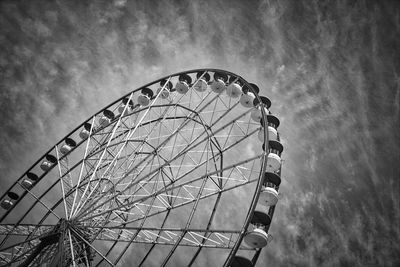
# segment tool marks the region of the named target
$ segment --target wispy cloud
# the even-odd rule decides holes
[[[395,262],[399,236],[399,146],[399,74],[398,57],[399,37],[398,9],[389,3],[351,2],[229,1],[162,2],[156,1],[102,1],[87,3],[76,1],[52,3],[45,1],[28,2],[2,1],[0,5],[0,124],[0,164],[2,192],[46,150],[69,131],[96,111],[121,95],[161,76],[190,68],[213,67],[231,70],[260,85],[261,92],[272,99],[272,110],[281,120],[280,132],[285,146],[282,190],[285,196],[278,205],[271,231],[276,239],[266,250],[261,260],[274,265],[383,265]]]

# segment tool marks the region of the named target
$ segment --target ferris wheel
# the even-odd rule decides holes
[[[259,95],[259,88],[236,74],[220,69],[197,69],[169,75],[150,83],[123,96],[89,118],[52,147],[4,192],[0,199],[0,266],[254,266],[262,250],[272,239],[268,232],[278,199],[278,192],[281,181],[281,154],[283,150],[277,130],[280,120],[270,112],[271,103],[268,98]]]

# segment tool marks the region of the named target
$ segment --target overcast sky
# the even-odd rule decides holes
[[[398,266],[400,246],[400,127],[399,123],[400,107],[400,7],[397,1],[120,1],[0,1],[0,194],[51,146],[92,114],[123,94],[165,75],[188,69],[211,67],[232,71],[259,85],[261,92],[272,100],[271,110],[281,119],[280,133],[285,147],[281,190],[283,197],[278,204],[270,231],[275,239],[263,252],[258,266],[330,266]]]

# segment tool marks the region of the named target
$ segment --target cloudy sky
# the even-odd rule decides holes
[[[400,241],[400,86],[400,5],[395,1],[137,1],[3,1],[0,6],[0,194],[51,146],[92,114],[120,96],[160,77],[183,70],[208,67],[225,69],[234,72],[259,85],[261,92],[272,100],[272,110],[281,120],[280,132],[285,148],[281,191],[283,196],[277,207],[270,231],[275,239],[264,251],[257,266],[339,266],[399,266]]]

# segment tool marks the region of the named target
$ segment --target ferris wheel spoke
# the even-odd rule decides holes
[[[71,232],[75,235],[79,237],[83,242],[83,243],[94,251],[95,251],[97,255],[98,255],[104,260],[111,266],[116,266],[105,256],[94,246],[90,243],[79,233],[75,230],[76,229],[71,228]]]
[[[193,198],[192,201],[187,201],[187,202],[180,203],[180,205],[171,206],[170,209],[172,209],[180,207],[191,203],[192,202],[193,202]],[[206,195],[201,198],[203,198],[208,197],[213,195],[215,194],[208,194],[210,195]],[[150,215],[153,216],[160,213],[161,212],[156,212],[156,213]],[[170,196],[167,192],[166,196],[167,194],[169,197],[173,197],[171,194]],[[229,190],[234,188],[237,186],[230,188],[226,189]],[[221,193],[225,191],[224,189],[223,191],[219,192]],[[245,179],[247,178],[243,176],[244,180]],[[178,198],[178,196],[175,196],[175,198]],[[238,167],[234,167],[237,169],[238,169]],[[150,205],[149,206],[149,207],[153,205],[152,204]],[[253,161],[253,165],[254,167],[254,163]],[[123,221],[126,222],[126,221],[127,220]],[[37,230],[40,231],[40,229]],[[19,234],[21,234],[20,231]],[[184,188],[186,189],[185,186]],[[251,182],[250,180],[249,182]],[[162,212],[164,211],[160,211]],[[193,186],[192,187],[193,189]]]
[[[146,227],[140,227],[142,226],[134,227],[124,226],[122,227],[88,227],[88,230],[95,231],[101,230],[96,239],[96,240],[111,241],[134,243],[142,243],[164,245],[175,245],[179,239],[180,240],[180,244],[186,246],[216,248],[223,248],[228,249],[232,247],[241,232],[239,230],[221,229],[211,229],[181,228],[168,228]],[[240,249],[251,249],[244,247]]]
[[[186,176],[188,174],[189,174],[195,170],[199,168],[205,164],[206,164],[207,160],[206,160],[201,163],[200,163],[195,167],[193,169],[189,170],[187,174],[180,177],[179,180]],[[235,142],[239,143],[237,142],[242,142],[248,136],[245,136]],[[94,210],[98,207],[103,205],[104,203],[105,202],[101,203],[96,207],[90,210]],[[147,176],[148,177],[154,174],[155,171],[151,172],[149,172]],[[129,187],[126,188],[132,187],[133,184],[137,184],[138,182],[137,180],[135,183],[132,182]],[[233,144],[230,145],[232,146],[227,147],[226,150],[230,149],[231,147],[235,145],[235,143]],[[219,152],[222,154],[224,151]],[[175,179],[175,183],[176,181],[178,179]],[[156,172],[158,170],[157,168]],[[250,135],[252,134],[251,132]],[[81,217],[83,216],[78,216]],[[182,151],[184,152],[186,151]],[[182,153],[184,154],[186,153]],[[123,191],[122,192],[123,194]]]
[[[97,159],[91,158],[87,158],[85,161],[86,165],[89,165],[89,169],[86,169],[86,175],[84,175],[85,177],[89,177],[92,175],[94,167],[94,165],[89,162],[93,161],[95,164],[97,161]],[[125,156],[125,161],[127,161],[132,160],[131,156],[136,157],[138,153],[135,153],[131,152],[133,153],[129,156]],[[109,166],[111,162],[109,158],[108,162],[107,162],[100,167],[98,168],[101,169],[105,168]],[[109,146],[111,147],[114,146],[117,146],[124,143],[121,141],[115,144]],[[122,157],[118,157],[122,160],[124,158]],[[75,189],[75,190],[80,187],[78,186],[77,186]],[[130,142],[133,142],[135,140],[130,140]],[[81,178],[83,175],[80,175]],[[85,180],[85,179],[86,178],[82,179]],[[80,183],[77,184],[79,185]]]
[[[91,135],[88,139],[90,138],[92,142],[92,144],[90,148],[89,146],[88,157],[101,153],[108,147],[109,147],[109,141],[119,137],[123,134],[118,134],[118,132],[116,126],[119,126],[118,122],[121,122],[120,118],[119,120],[110,123],[107,127],[113,127],[111,130],[105,131],[105,129],[99,130]]]
[[[116,221],[111,218],[106,222],[104,222],[100,225],[103,225],[98,229],[94,230],[96,233],[94,237],[94,239],[98,239],[97,238],[105,228],[105,226],[108,222],[115,223],[115,222]],[[117,264],[118,262],[124,254],[129,247],[132,242],[127,242],[127,244],[123,250],[119,253],[119,255],[114,262],[114,264]],[[112,251],[115,246],[118,242],[119,239],[117,238],[118,239],[114,240],[113,244],[108,250],[105,256],[107,257]],[[148,208],[145,213],[147,215],[150,211],[150,209],[153,204],[156,197],[154,197]],[[138,233],[138,230],[131,238],[131,240],[135,240],[134,239]],[[96,266],[99,266],[105,260],[103,259],[98,262]],[[123,222],[127,220],[129,215],[127,215],[127,216],[123,218]],[[112,212],[118,216],[116,217],[121,217],[121,215],[116,212]],[[140,225],[140,227],[143,227],[145,220],[143,220]],[[119,230],[119,234],[118,235],[119,237],[123,234],[121,230]],[[154,186],[158,186],[155,183]]]
[[[180,156],[185,154],[185,152],[189,151],[189,150],[194,148],[208,139],[208,136],[206,137],[202,140],[193,145],[194,142],[198,140],[201,136],[202,135],[200,135],[189,144],[182,150],[178,154],[176,157],[170,160],[171,162],[180,157]],[[222,130],[229,125],[229,124],[221,126],[218,130],[217,129],[214,133],[214,134]],[[241,114],[243,115],[240,115],[236,118],[238,119],[244,116],[246,114]],[[132,185],[134,185],[138,182],[136,181],[132,181]],[[137,165],[132,169],[134,169],[139,165]],[[245,139],[243,138],[238,141]],[[141,163],[143,161],[142,159]],[[151,174],[147,175],[150,176],[150,175]]]
[[[227,149],[228,149],[234,146],[236,144],[231,144],[231,146],[226,148]],[[244,136],[244,137],[241,138],[243,139],[248,136]],[[254,132],[253,131],[253,133],[254,133]],[[239,139],[239,141],[240,141],[240,140]],[[204,151],[203,150],[203,152],[204,152]],[[227,179],[227,181],[228,181],[228,180]]]
[[[156,243],[153,243],[150,248],[146,253],[145,255],[142,259],[138,266],[140,267],[144,264],[146,260],[153,250],[155,248],[156,244]],[[164,229],[165,224],[170,214],[170,210],[169,209],[164,217],[164,218],[160,227],[162,229]],[[161,234],[162,230],[158,230],[157,233],[158,236]],[[157,242],[159,239],[159,237],[157,237],[156,236],[155,241]]]
[[[107,143],[107,145],[104,149],[97,163],[95,168],[92,173],[89,179],[89,181],[93,180],[98,169],[104,157],[106,152],[108,149],[108,144],[109,146],[111,142],[111,138],[110,138]],[[72,216],[76,216],[75,215],[79,210],[81,206],[85,204],[85,201],[81,202],[79,202],[76,207]],[[85,189],[82,195],[81,199],[83,199],[87,193],[89,189],[89,182],[88,185]],[[113,128],[113,132],[112,136],[114,134],[116,129],[119,124],[118,122]],[[89,198],[93,191],[90,191],[87,198]],[[109,167],[111,164],[108,167],[107,165],[106,171],[105,171],[106,173],[109,168]],[[95,190],[97,187],[98,183],[97,183],[94,188]],[[112,161],[113,162],[115,158],[115,156]]]
[[[139,121],[139,124],[136,125],[133,129],[129,129],[128,134],[127,132],[125,139],[124,137],[124,142],[120,149],[118,150],[117,157],[114,157],[112,160],[113,163],[118,157],[118,156],[122,151],[125,146],[126,146],[127,142],[131,136],[135,133],[138,128],[138,126],[143,121],[150,109],[147,109],[144,113],[144,114]],[[74,216],[78,213],[81,208],[85,205],[85,200],[84,200],[81,205],[77,205],[77,207],[74,213]],[[108,142],[108,144],[109,146],[111,142],[111,138]],[[87,199],[90,198],[90,194],[91,196],[90,192],[87,198]],[[166,114],[168,110],[169,109],[165,109],[167,110],[163,113]],[[108,167],[106,171],[107,173],[108,169]],[[92,176],[93,178],[93,175]]]
[[[75,254],[74,243],[73,243],[70,229],[67,229],[68,238],[71,257],[72,265],[75,267],[76,267],[75,258]]]
[[[182,129],[184,125],[186,125],[189,120],[185,120],[187,121],[183,121],[185,122],[180,125],[182,126],[179,126],[177,130],[174,131],[174,134],[176,134],[181,127]],[[206,107],[212,102],[219,97],[217,96],[215,97],[202,108],[205,108]],[[175,135],[169,135],[171,136],[167,139],[163,141],[163,144],[167,141],[173,136]],[[239,116],[239,118],[245,115],[246,114],[243,114]],[[230,111],[229,109],[227,112],[226,110],[226,113]],[[219,118],[215,123],[220,119],[221,118]],[[135,129],[137,127],[136,125]],[[142,161],[139,163],[140,164]],[[75,213],[76,215],[76,212]]]
[[[146,163],[139,172],[138,174],[139,174],[143,171],[141,170],[144,170],[149,163],[151,161],[147,161],[147,163],[144,161],[149,159],[147,158],[152,154],[149,154],[145,159],[141,160],[139,164],[138,164],[134,167],[130,169],[137,169],[140,165],[141,164]],[[122,179],[118,182],[120,183],[123,179]],[[151,156],[153,157],[156,155]],[[124,175],[127,176],[129,175]]]
[[[186,200],[179,202],[181,203],[175,203],[168,208],[162,209],[158,211],[155,211],[147,216],[148,217],[156,216],[169,210],[177,209],[187,205],[191,204],[196,201],[195,197],[194,199],[184,199]],[[228,187],[225,188],[219,191],[210,192],[199,197],[200,200],[209,198],[221,192],[222,193],[235,189],[239,187],[244,186],[257,181],[256,179],[255,179],[247,181],[240,184]],[[145,218],[144,216],[140,216],[135,219],[126,221],[127,224],[132,223],[143,220]]]
[[[76,190],[74,192],[73,201],[69,218],[70,219],[72,214],[74,210],[75,204],[77,200],[78,192],[78,188],[79,188],[82,181],[85,165],[87,164],[85,160],[88,154],[90,143],[91,139],[92,140],[91,136],[92,134],[93,126],[91,126],[89,132],[89,136],[86,142],[86,145],[84,150],[83,157],[79,170],[78,179],[76,186]],[[93,116],[91,125],[94,125],[95,116],[94,118]]]
[[[226,147],[224,151],[220,151],[219,150],[218,155],[213,155],[212,159],[214,160],[215,158],[228,150],[233,146],[242,141],[246,139],[245,138],[249,135],[247,135],[236,141],[235,143],[231,144],[231,146],[227,147]],[[189,174],[193,171],[207,163],[207,160],[202,161],[204,162],[200,162],[196,163],[197,165],[187,173],[179,178],[176,178],[175,181],[182,179],[185,176]],[[186,151],[182,151],[185,152],[181,154],[185,154]],[[250,135],[254,133],[255,132],[248,134]],[[193,147],[190,148],[193,149]],[[177,165],[180,166],[182,165]],[[212,149],[211,151],[213,151]],[[204,150],[203,151],[204,153]]]
[[[180,161],[178,162],[178,166],[179,166],[176,171],[176,177],[178,177],[179,176],[182,169],[183,168],[188,164],[195,166],[196,166],[200,163],[202,159],[204,154],[208,154],[208,145],[210,141],[209,135],[204,144],[205,149],[201,149],[202,153],[201,152],[200,157],[198,161],[192,158],[189,152],[189,150],[186,154],[184,151],[187,146],[177,153],[178,155],[182,155],[180,157]],[[205,161],[206,173],[208,172],[208,162],[209,158],[207,156],[207,160]],[[174,160],[179,161],[179,157]],[[190,159],[189,160],[185,162],[186,158]],[[192,143],[192,139],[189,143],[188,144]],[[199,144],[199,147],[202,143],[203,145],[203,142]],[[172,155],[171,158],[175,158]],[[193,131],[191,136],[192,137],[193,135]]]
[[[161,147],[173,137],[191,120],[193,116],[191,115],[192,113],[186,115],[186,120],[183,121],[179,127],[175,128],[174,129],[173,134],[172,134],[162,142],[157,148]],[[176,107],[179,107],[183,109],[188,109],[178,104],[173,105]],[[206,104],[203,108],[207,107],[216,97],[214,97],[210,102]],[[202,104],[204,99],[197,105],[198,106]],[[196,112],[194,115],[194,116],[198,116]],[[175,113],[175,117],[177,117],[177,113]],[[164,121],[165,117],[163,117],[163,119]],[[140,165],[140,162],[139,163]]]
[[[213,222],[216,211],[221,199],[222,193],[221,191],[219,194],[218,192],[217,198],[215,202],[209,219],[207,225],[205,229],[205,235],[209,234],[209,231],[211,227],[212,222]],[[199,246],[192,258],[188,265],[188,267],[192,266],[192,265],[200,253],[203,247],[204,246]],[[204,238],[202,240],[201,238],[201,243],[204,244],[208,241],[206,240],[208,239]]]
[[[32,206],[32,207],[39,203],[39,204],[47,210],[47,214],[51,214],[57,218],[58,219],[62,218],[61,217],[61,215],[57,214],[55,210],[51,208],[45,203],[42,200],[43,196],[38,196],[33,192],[31,190],[27,190],[27,194],[28,194],[34,198],[35,200]],[[23,217],[15,224],[19,224],[22,220],[25,217]],[[57,183],[56,181],[55,185]]]
[[[106,205],[111,201],[112,201],[115,196],[113,190],[115,191],[115,184],[112,184],[112,188],[109,190],[105,190],[98,193],[97,196],[94,194],[92,199],[87,199],[87,206],[89,206],[89,208],[92,204],[97,203],[97,202],[102,200],[103,202],[102,206]],[[110,179],[106,179],[103,181],[110,181]],[[150,164],[151,161],[150,161],[146,164]],[[152,160],[154,160],[154,157],[152,157]],[[143,166],[144,169],[147,166]],[[108,189],[104,187],[102,187],[105,189]],[[118,196],[117,194],[116,196]]]
[[[217,114],[216,115],[217,111],[216,113],[217,109],[217,107],[219,107],[218,103],[219,103],[221,99],[219,95],[220,94],[218,94],[214,102],[214,104],[213,108],[211,112],[211,116],[209,120],[210,120],[208,124],[210,125],[214,122],[214,118]],[[226,109],[227,112],[230,112],[233,108],[234,107]],[[205,115],[204,117],[210,117]]]
[[[55,149],[57,157],[57,162],[59,177],[59,184],[60,182],[62,196],[64,209],[65,213],[65,218],[69,218],[69,211],[72,205],[66,198],[66,191],[65,187],[68,186],[68,182],[70,181],[67,181],[68,177],[68,175],[63,175],[62,165],[61,163],[60,156],[58,151],[59,151],[58,147],[56,145]]]
[[[138,236],[139,232],[140,231],[136,231],[131,237],[131,240],[119,254],[116,259],[115,258],[114,264],[117,264],[125,253],[136,237]],[[151,209],[151,208],[154,204],[156,197],[153,197],[149,206],[144,213],[146,217],[149,213]],[[111,252],[113,248],[116,243],[116,241],[115,240],[113,246],[109,249],[106,255],[107,255]],[[146,220],[143,220],[140,224],[140,228],[143,228]],[[155,189],[152,190],[155,190],[157,189],[157,184],[154,184]],[[121,230],[119,233],[119,235],[120,237],[123,233]],[[101,234],[100,230],[96,236],[96,239],[100,233]],[[127,221],[127,218],[129,217],[126,217],[125,221]],[[102,263],[100,261],[98,265]],[[168,213],[166,217],[168,217]],[[101,229],[104,230],[104,229],[105,228]]]
[[[195,170],[197,168],[201,167],[205,162],[204,162],[200,164],[194,169],[192,170]],[[186,175],[190,174],[192,172],[189,171]],[[173,198],[173,197],[174,196],[169,196],[169,198]],[[232,144],[233,147],[235,144]],[[229,149],[229,147],[225,148],[228,149]],[[240,141],[239,139],[238,143]],[[225,181],[228,182],[228,180]],[[176,198],[174,198],[174,199],[178,199]],[[222,153],[224,152],[223,150]],[[245,138],[244,136],[243,138]],[[245,178],[244,176],[243,178]]]
[[[184,236],[188,233],[188,229],[190,226],[193,219],[194,214],[196,210],[201,196],[205,186],[208,179],[208,177],[206,177],[206,178],[202,180],[202,184],[201,185],[195,201],[184,229],[175,242],[172,249],[170,251],[164,260],[161,266],[165,266],[168,262],[172,255],[175,251],[176,249],[185,237]],[[207,170],[208,162],[207,160],[206,166],[206,170]],[[188,235],[192,236],[194,235],[190,234]]]
[[[215,175],[221,170],[218,170],[191,180],[190,180],[178,185],[170,187],[168,186],[149,195],[134,200],[128,201],[120,207],[107,210],[98,209],[98,207],[85,215],[93,214],[89,216],[84,216],[77,218],[81,221],[85,221],[93,219],[96,217],[106,214],[114,210],[116,210],[122,207],[129,207],[135,208],[141,203],[145,201],[150,198],[160,194],[165,194],[169,191],[173,191],[185,186],[192,184],[193,182],[200,181],[208,176]],[[209,197],[219,193],[217,192],[224,192],[252,182],[257,181],[257,177],[248,177],[246,180],[234,179],[235,183],[231,186],[223,189],[215,188],[209,193],[203,195],[199,197],[201,199]],[[180,199],[184,199],[179,203],[174,206],[168,207],[171,209],[180,207],[194,202],[197,198],[190,199],[186,196],[183,197],[177,196]],[[222,169],[223,171],[248,162],[259,159],[263,156],[261,154],[250,159],[245,160],[234,165],[228,166]],[[128,223],[130,223],[141,220],[145,217],[140,215],[138,218],[133,220],[129,220]],[[165,212],[168,208],[150,214],[153,216],[160,213]],[[229,177],[221,177],[224,179],[232,179]],[[136,215],[133,212],[132,215]]]
[[[157,171],[159,171],[159,168],[158,170],[151,172],[151,176],[148,177],[150,177],[147,182],[142,180],[134,185],[139,185],[138,189],[133,192],[132,195],[133,196],[138,196],[138,193],[141,187],[141,183],[145,183],[146,184],[152,181],[150,180],[157,176]],[[129,188],[127,188],[119,193],[120,194],[125,193],[126,190],[133,187],[134,186],[130,185]],[[96,207],[99,207],[103,206],[103,205],[107,202],[102,202],[101,204]],[[146,168],[146,164],[145,166],[143,166],[142,170]],[[92,209],[92,210],[88,212],[90,212],[96,209]],[[175,182],[173,181],[169,182],[171,183]],[[151,161],[147,162],[150,163],[150,162]]]

